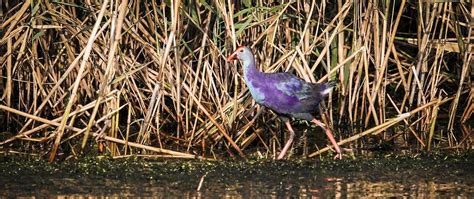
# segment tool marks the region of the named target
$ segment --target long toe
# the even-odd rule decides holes
[[[342,153],[338,153],[334,158],[334,160],[338,160],[336,159],[342,160],[342,156],[343,158]]]

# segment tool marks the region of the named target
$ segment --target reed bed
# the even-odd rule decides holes
[[[225,57],[239,45],[245,44],[252,47],[261,71],[289,71],[311,82],[337,80],[341,83],[325,102],[326,110],[321,117],[336,130],[336,137],[348,148],[361,148],[371,136],[381,142],[403,141],[400,146],[423,150],[472,147],[473,78],[473,4],[467,1],[456,2],[442,1],[435,3],[428,1],[315,1],[293,0],[281,4],[273,0],[249,1],[194,1],[190,0],[154,1],[104,1],[91,2],[1,1],[0,60],[1,121],[0,148],[5,153],[19,152],[46,156],[52,162],[57,156],[69,158],[96,151],[118,157],[133,155],[186,158],[214,158],[255,154],[264,157],[273,157],[281,147],[280,136],[280,124],[274,115],[255,104],[244,84],[239,65],[226,62]],[[294,147],[308,149],[306,156],[315,156],[330,149],[309,139],[308,144]],[[302,124],[306,134],[316,134],[321,130]]]

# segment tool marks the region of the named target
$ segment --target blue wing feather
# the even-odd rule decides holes
[[[257,103],[261,104],[273,110],[278,113],[286,115],[290,115],[297,118],[308,119],[312,118],[311,114],[317,109],[318,105],[325,96],[320,92],[328,88],[329,84],[325,84],[309,83],[294,75],[287,73],[261,73],[264,75],[257,78],[251,78],[249,84],[248,84],[253,97]]]
[[[297,100],[293,102],[291,107],[284,107],[288,112],[293,113],[305,113],[314,111],[319,103],[323,97],[320,93],[321,84],[309,83],[298,77],[294,75],[287,73],[272,73],[268,74],[268,78],[274,80],[269,82],[275,82],[273,85],[275,92],[279,92],[283,93],[289,97],[297,98]],[[284,103],[278,101],[274,102],[270,101],[269,103],[273,103],[277,105],[270,104],[270,106],[277,106]]]
[[[294,75],[287,73],[274,73],[272,76],[274,75],[276,79],[282,80],[275,84],[276,89],[290,96],[294,96],[301,100],[302,100],[314,97],[318,95],[319,95],[320,85],[320,84],[309,83],[298,77]]]

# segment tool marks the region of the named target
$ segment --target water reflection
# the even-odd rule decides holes
[[[217,181],[207,180],[199,192],[186,183],[176,182],[166,184],[153,182],[124,182],[124,180],[85,179],[30,179],[30,181],[14,180],[0,185],[0,198],[7,198],[17,197],[26,198],[109,198],[132,197],[163,198],[355,198],[366,197],[429,198],[440,197],[455,198],[472,198],[474,194],[474,187],[471,181],[464,182],[460,179],[451,181],[442,181],[434,179],[421,179],[415,180],[404,178],[386,180],[384,176],[380,176],[376,179],[363,179],[351,177],[343,178],[314,178],[310,181],[304,180],[299,183],[286,183],[284,179],[280,182],[253,181],[249,180],[225,185]],[[21,182],[32,182],[30,183],[19,183]]]

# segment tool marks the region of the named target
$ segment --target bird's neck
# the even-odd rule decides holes
[[[261,72],[257,70],[255,60],[253,57],[251,59],[245,60],[244,60],[242,64],[243,66],[244,78],[247,83],[252,80],[259,76]]]

